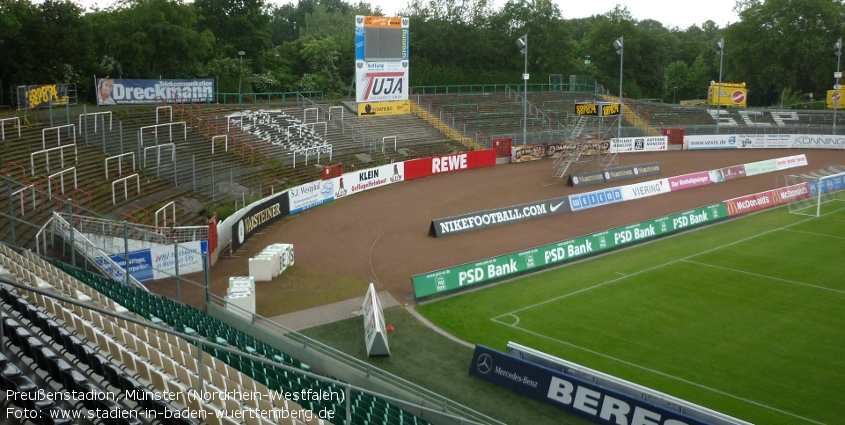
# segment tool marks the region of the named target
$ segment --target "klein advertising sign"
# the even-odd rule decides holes
[[[470,375],[582,417],[586,419],[603,425],[636,424],[707,425],[699,420],[648,402],[632,396],[532,362],[476,344],[469,370]]]

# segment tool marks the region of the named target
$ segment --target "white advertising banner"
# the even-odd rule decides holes
[[[610,153],[650,152],[659,151],[666,151],[668,146],[668,136],[658,136],[656,137],[641,137],[615,138],[611,139],[610,149]]]
[[[690,150],[711,149],[738,149],[759,148],[766,149],[789,148],[836,149],[845,149],[845,135],[814,135],[792,134],[729,134],[717,135],[693,135],[684,137],[684,149]]]
[[[658,179],[649,181],[637,183],[620,187],[622,193],[622,197],[625,201],[663,194],[671,191],[668,179]]]
[[[294,214],[330,201],[334,200],[334,179],[330,179],[311,182],[289,189],[288,193],[290,206],[290,213]]]
[[[356,61],[356,101],[360,103],[365,102],[398,101],[409,100],[408,71],[408,61],[374,62]]]
[[[404,162],[397,162],[392,164],[366,169],[358,171],[345,173],[340,177],[333,178],[334,194],[335,199],[394,183],[399,182],[404,180]]]

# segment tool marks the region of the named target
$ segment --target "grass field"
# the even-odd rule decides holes
[[[786,208],[778,208],[535,275],[419,306],[418,311],[443,329],[464,340],[504,350],[510,340],[757,424],[837,424],[845,418],[845,255],[845,202],[826,204],[819,219],[789,214]]]

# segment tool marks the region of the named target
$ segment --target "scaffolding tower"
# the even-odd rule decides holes
[[[565,144],[565,148],[553,159],[553,177],[562,178],[568,174],[604,170],[615,167],[618,163],[618,155],[615,150],[611,150],[610,135],[618,126],[621,115],[610,117],[580,115],[572,126],[572,130]]]

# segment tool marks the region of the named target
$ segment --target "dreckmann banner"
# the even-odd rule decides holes
[[[214,92],[214,79],[166,79],[160,80],[138,79],[122,79],[100,78],[97,82],[96,92],[98,105],[125,105],[154,104],[160,99],[169,102],[202,103],[212,101]]]
[[[699,420],[614,390],[593,383],[480,345],[476,345],[469,371],[470,375],[534,399],[575,414],[593,422],[606,425],[633,424],[707,425]]]

